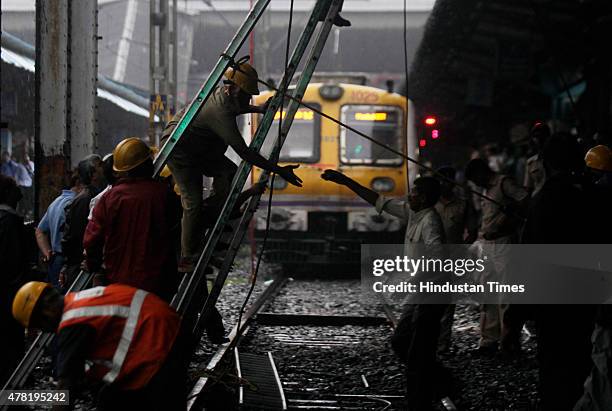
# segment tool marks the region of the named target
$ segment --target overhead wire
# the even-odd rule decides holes
[[[406,112],[408,109],[408,65],[407,42],[407,0],[403,0],[403,46],[404,68],[404,95],[406,99]],[[404,116],[403,121],[404,128],[407,136],[408,132],[408,117],[407,112]],[[406,165],[406,180],[408,183],[408,189],[410,189],[410,170],[408,169],[408,165]],[[407,153],[408,149],[407,137],[406,141]]]
[[[251,282],[249,290],[240,308],[238,317],[236,341],[239,339],[241,332],[241,328],[242,316],[249,300],[254,290],[258,275],[259,268],[260,266],[269,234],[271,217],[271,210],[273,193],[274,189],[275,173],[271,173],[271,177],[269,187],[269,195],[267,207],[266,226],[262,243],[261,249],[258,255],[256,265],[250,281]],[[293,20],[294,0],[291,0],[285,53],[285,72],[288,70],[291,38],[291,32]],[[288,95],[283,90],[283,97],[281,101],[278,131],[278,143],[282,144],[282,123],[285,97]],[[276,163],[277,159],[272,157],[271,160]]]
[[[462,188],[466,191],[494,204],[500,207],[502,211],[507,212],[506,207],[504,204],[484,194],[469,188],[454,180],[447,177],[433,168],[421,162],[390,146],[379,141],[357,129],[325,113],[314,106],[290,94],[286,94],[285,97],[296,102],[301,106],[307,108],[317,114],[354,133],[377,145],[430,172],[437,178]],[[260,79],[257,79],[259,83],[274,91],[280,91],[274,85]]]

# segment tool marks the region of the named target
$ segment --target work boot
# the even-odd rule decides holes
[[[349,27],[351,26],[351,22],[338,14],[337,14],[334,19],[333,23],[335,26],[342,27]]]
[[[497,342],[493,342],[485,345],[481,345],[476,349],[472,351],[472,355],[489,357],[490,356],[494,356],[498,351],[498,344]]]
[[[214,344],[219,345],[227,343],[230,341],[229,338],[221,334],[222,335],[216,335],[212,337],[210,336],[208,336],[209,341]]]

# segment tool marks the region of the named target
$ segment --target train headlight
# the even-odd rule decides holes
[[[377,177],[372,180],[371,185],[372,190],[373,190],[377,192],[389,192],[393,191],[395,187],[395,183],[394,182],[391,178],[385,177]]]
[[[321,97],[326,100],[330,100],[332,101],[340,99],[343,96],[344,90],[343,88],[337,85],[324,85],[319,88],[319,93]]]

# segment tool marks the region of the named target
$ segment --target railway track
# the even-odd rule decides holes
[[[240,328],[237,323],[229,335],[230,342],[221,346],[204,367],[189,396],[188,410],[215,409],[220,405],[214,398],[223,398],[227,407],[227,394],[232,393],[237,402],[233,405],[248,409],[332,409],[376,410],[401,409],[403,376],[390,353],[387,360],[391,368],[387,373],[375,364],[355,362],[372,346],[387,352],[386,342],[396,321],[392,310],[382,304],[373,312],[357,315],[346,313],[355,310],[354,304],[337,309],[333,286],[325,293],[320,290],[326,288],[325,283],[313,283],[314,292],[323,302],[324,309],[316,309],[312,312],[287,312],[288,302],[293,301],[299,305],[304,289],[301,283],[297,286],[285,277],[277,277],[254,302],[243,316]],[[385,378],[395,377],[396,389],[381,389],[388,383],[380,377]],[[343,365],[342,356],[348,362]],[[334,364],[341,369],[333,370]]]
[[[236,409],[345,410],[385,410],[402,409],[404,386],[404,375],[387,342],[396,321],[392,308],[379,303],[365,302],[361,304],[357,281],[294,281],[283,276],[278,276],[273,280],[258,285],[256,298],[243,315],[240,327],[236,324],[228,335],[230,342],[222,345],[211,355],[199,354],[207,359],[203,366],[197,352],[191,370],[194,383],[188,396],[188,410]],[[45,376],[50,372],[50,364],[46,363],[34,373],[40,382],[35,388],[54,388]],[[78,401],[78,408],[84,410],[93,409],[93,396],[86,392]],[[232,312],[244,295],[230,286],[226,294],[234,296],[230,304]],[[453,407],[440,407],[449,410]]]

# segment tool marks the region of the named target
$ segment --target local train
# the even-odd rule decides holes
[[[294,121],[280,154],[279,164],[299,164],[296,174],[304,181],[302,189],[291,185],[277,175],[275,179],[265,258],[270,261],[297,268],[317,266],[334,267],[359,264],[361,243],[398,243],[403,241],[404,222],[387,214],[379,215],[374,208],[346,188],[323,180],[319,177],[325,169],[334,169],[344,173],[361,184],[390,197],[404,197],[407,193],[410,179],[414,177],[414,172],[405,159],[342,127],[308,108],[301,106],[295,116]],[[416,154],[417,148],[409,134],[409,100],[393,91],[356,84],[327,82],[309,84],[302,101],[383,143],[411,156]],[[261,204],[256,215],[255,238],[261,238],[266,227],[268,192],[262,196]],[[280,112],[278,112],[260,153],[268,157],[278,131]],[[274,92],[264,92],[256,97],[255,104],[263,104]],[[256,129],[260,115],[252,115],[252,130]],[[261,170],[253,168],[253,180],[257,181]]]

